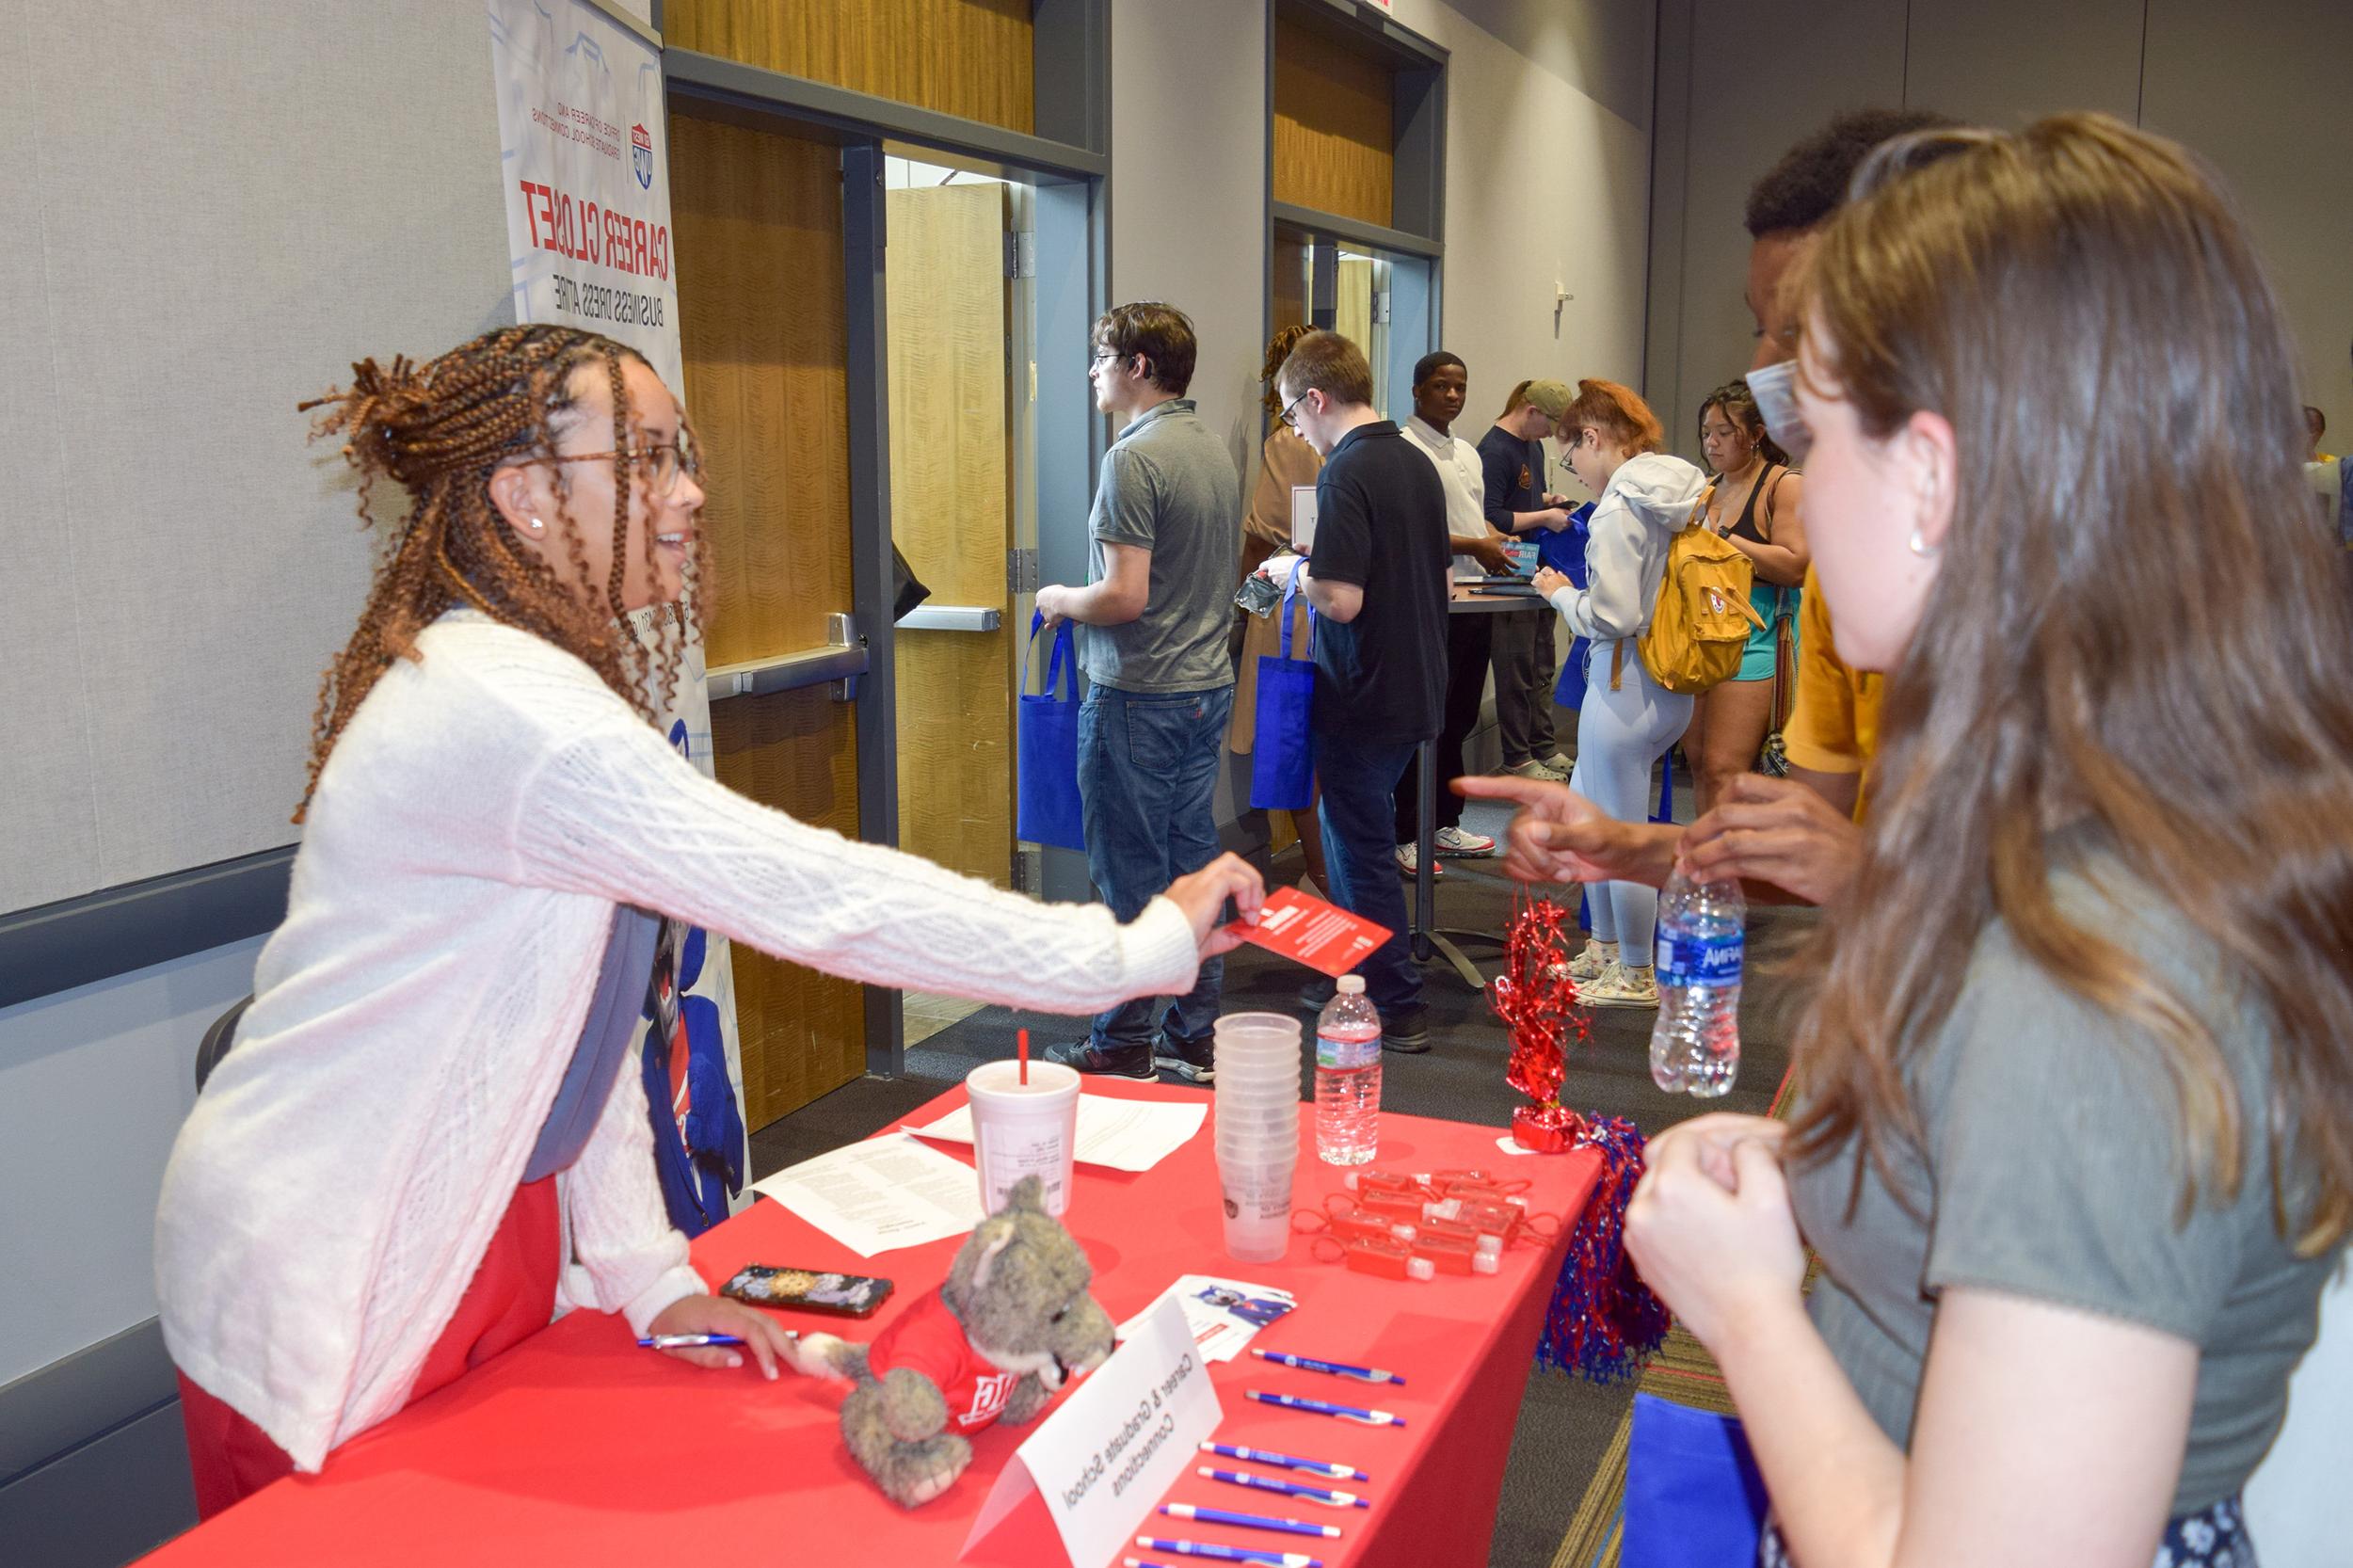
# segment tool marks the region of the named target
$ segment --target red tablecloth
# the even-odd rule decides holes
[[[904,1512],[875,1492],[838,1441],[839,1384],[698,1369],[635,1347],[618,1318],[579,1311],[334,1453],[322,1475],[282,1480],[151,1556],[163,1568],[263,1564],[536,1565],[779,1562],[846,1567],[952,1563],[996,1477],[1029,1430],[1001,1423],[976,1438],[974,1464],[944,1497]],[[1513,1249],[1497,1275],[1389,1282],[1312,1260],[1301,1240],[1278,1265],[1237,1264],[1224,1254],[1209,1125],[1155,1170],[1134,1176],[1080,1166],[1069,1224],[1096,1263],[1096,1294],[1116,1321],[1138,1312],[1181,1272],[1222,1274],[1295,1291],[1301,1305],[1253,1343],[1402,1372],[1406,1386],[1377,1388],[1247,1357],[1211,1368],[1225,1415],[1218,1440],[1351,1464],[1369,1473],[1370,1511],[1333,1511],[1189,1475],[1162,1499],[1338,1522],[1348,1535],[1322,1543],[1154,1517],[1144,1533],[1308,1551],[1333,1567],[1485,1563],[1510,1442],[1561,1245]],[[888,1275],[900,1288],[884,1311],[863,1324],[788,1313],[794,1325],[866,1337],[944,1275],[958,1240],[862,1258],[764,1200],[697,1240],[693,1260],[707,1279],[720,1282],[749,1261]],[[1532,1208],[1574,1216],[1590,1197],[1599,1162],[1592,1153],[1511,1159],[1496,1149],[1497,1128],[1385,1114],[1378,1163],[1401,1170],[1504,1166],[1534,1179]],[[1063,1560],[1042,1505],[1033,1499],[976,1551],[973,1561],[1036,1565]],[[1244,1387],[1291,1392],[1396,1411],[1409,1425],[1378,1430],[1244,1400]],[[1303,1107],[1302,1206],[1313,1206],[1343,1177],[1313,1158],[1311,1107]],[[1199,1091],[1091,1080],[1087,1092],[1123,1097],[1189,1097]],[[909,1119],[926,1123],[965,1100],[959,1088]]]

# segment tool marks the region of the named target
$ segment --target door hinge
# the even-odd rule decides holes
[[[1004,276],[1009,279],[1028,279],[1036,277],[1035,238],[1033,232],[1009,232],[1004,235]]]
[[[1039,587],[1039,570],[1038,551],[1034,548],[1016,548],[1007,552],[1007,590],[1009,597],[1033,595]]]

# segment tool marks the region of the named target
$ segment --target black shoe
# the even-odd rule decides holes
[[[1088,1039],[1069,1044],[1048,1046],[1044,1054],[1047,1061],[1072,1068],[1083,1074],[1121,1077],[1148,1081],[1157,1080],[1153,1048],[1148,1044],[1106,1050],[1097,1048]]]
[[[1382,1013],[1383,1050],[1400,1054],[1422,1054],[1431,1049],[1426,1006],[1417,1003],[1410,1007]]]
[[[1154,1041],[1153,1062],[1156,1069],[1173,1073],[1188,1082],[1207,1086],[1214,1083],[1213,1043],[1209,1038],[1188,1043],[1164,1032]]]
[[[1326,977],[1319,977],[1304,986],[1298,995],[1297,1003],[1301,1010],[1318,1014],[1331,1001],[1337,992],[1337,981]]]

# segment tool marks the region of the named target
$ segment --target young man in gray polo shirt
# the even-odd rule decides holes
[[[1200,421],[1186,392],[1196,362],[1196,341],[1188,317],[1163,303],[1117,306],[1095,324],[1090,375],[1099,409],[1128,416],[1128,424],[1103,458],[1090,525],[1089,582],[1086,586],[1047,585],[1035,597],[1041,616],[1078,622],[1080,664],[1090,683],[1080,717],[1080,785],[1090,873],[1115,918],[1131,920],[1176,879],[1207,865],[1220,850],[1212,801],[1235,680],[1228,647],[1238,567],[1241,478],[1223,442]],[[1222,997],[1222,959],[1205,960],[1194,987],[1156,1020],[1157,998],[1137,999],[1096,1016],[1088,1040],[1048,1048],[1048,1059],[1087,1071],[1151,1080],[1162,1066],[1198,1083],[1211,1080],[1211,1031]]]

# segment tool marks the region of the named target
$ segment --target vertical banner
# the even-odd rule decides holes
[[[505,200],[514,309],[518,322],[574,326],[609,336],[641,354],[683,405],[685,395],[671,234],[664,83],[658,46],[588,0],[486,0],[501,133],[500,173]],[[729,1213],[745,1176],[741,1065],[728,945],[724,940],[673,921],[665,924],[647,1000],[640,1061],[653,1114],[657,1161],[671,1218],[693,1235]],[[711,721],[700,643],[689,648],[675,703],[660,726],[673,744],[708,776],[713,773]]]
[[[488,0],[515,308],[519,321],[575,326],[610,336],[642,353],[676,395],[683,392],[671,239],[664,100],[659,50],[589,0]]]

